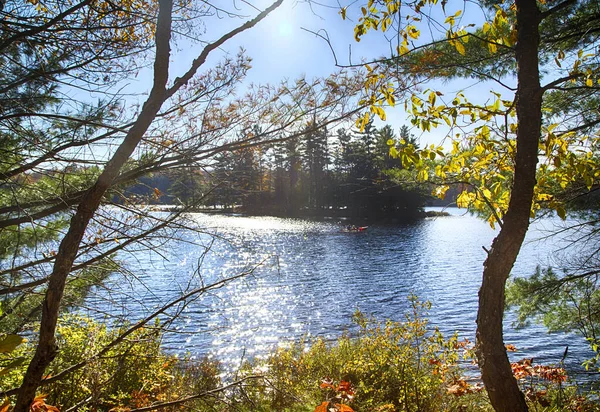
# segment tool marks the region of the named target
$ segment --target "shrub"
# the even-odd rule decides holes
[[[194,397],[192,401],[160,409],[166,411],[185,410],[208,411],[285,411],[330,412],[455,411],[460,412],[492,410],[480,384],[472,385],[462,378],[461,360],[473,359],[469,341],[459,341],[456,334],[447,339],[435,328],[430,327],[425,316],[430,306],[411,296],[412,309],[403,322],[380,322],[358,313],[353,317],[359,331],[353,336],[345,335],[333,342],[322,339],[302,340],[276,351],[267,360],[251,362],[235,375],[241,382],[235,386],[230,380],[223,385],[219,362],[205,359],[196,361],[167,354],[161,349],[162,332],[160,326],[141,328],[100,357],[93,358],[99,351],[119,336],[127,326],[115,330],[82,316],[72,315],[62,317],[58,331],[59,352],[49,371],[50,377],[81,361],[88,361],[85,365],[56,382],[39,389],[44,393],[35,399],[42,405],[56,405],[60,410],[97,411],[122,411]],[[515,376],[519,381],[532,411],[598,411],[592,393],[580,394],[576,386],[566,385],[566,372],[561,368],[533,364],[529,358],[512,364]],[[32,345],[20,345],[22,339],[15,335],[8,335],[0,341],[0,385],[3,390],[18,386],[33,351]],[[197,396],[219,388],[228,390],[215,390],[207,396]]]
[[[167,354],[161,348],[162,333],[160,326],[142,328],[129,335],[126,340],[111,349],[101,357],[93,358],[97,353],[121,334],[127,326],[117,329],[110,329],[105,325],[79,315],[68,315],[61,318],[57,331],[58,354],[48,370],[48,376],[53,376],[73,365],[83,361],[88,361],[84,366],[70,373],[58,381],[40,388],[46,396],[47,403],[57,406],[61,411],[73,408],[79,411],[107,411],[117,407],[126,408],[138,408],[160,402],[167,402],[216,388],[221,384],[219,376],[221,371],[218,362],[206,360],[194,361]],[[33,346],[24,346],[19,355],[28,359],[23,365],[0,378],[0,384],[3,389],[8,389],[19,385],[27,364],[33,353]]]
[[[253,401],[253,410],[266,410],[312,411],[325,402],[341,405],[349,404],[354,411],[427,411],[460,410],[463,400],[447,390],[460,381],[458,363],[465,346],[459,343],[456,335],[446,340],[437,329],[431,329],[423,315],[429,308],[429,304],[420,302],[415,297],[411,297],[412,310],[403,322],[379,322],[358,313],[353,317],[359,328],[358,336],[344,336],[331,345],[320,338],[307,343],[296,343],[273,354],[266,363],[267,379],[263,385],[256,385],[244,395]],[[488,405],[484,397],[466,383],[462,394],[477,400],[469,402],[478,407]],[[254,364],[254,368],[266,366]]]

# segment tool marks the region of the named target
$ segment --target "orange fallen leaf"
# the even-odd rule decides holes
[[[315,408],[314,412],[328,412],[328,410],[329,402],[326,401],[324,402]]]
[[[59,409],[54,406],[45,403],[45,399],[47,395],[43,394],[44,395],[38,395],[34,400],[30,407],[30,411],[33,412],[60,412]]]

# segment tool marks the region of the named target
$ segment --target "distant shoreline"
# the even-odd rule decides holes
[[[287,214],[247,212],[239,209],[209,208],[198,208],[191,211],[191,213],[199,213],[223,215],[236,215],[252,217],[265,216],[269,216],[283,218],[306,218],[310,219],[321,218],[336,218],[346,220],[375,221],[408,221],[434,217],[445,217],[452,215],[446,211],[428,210],[421,210],[403,215],[402,214],[377,216],[373,217],[367,216],[361,216],[345,214],[346,210],[323,210],[318,213],[312,210],[300,211],[293,214]],[[180,210],[181,206],[173,205],[149,205],[150,209],[154,211],[173,211]]]

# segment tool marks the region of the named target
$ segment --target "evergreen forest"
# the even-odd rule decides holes
[[[429,185],[417,181],[414,173],[403,168],[401,160],[390,155],[390,145],[400,150],[406,145],[418,146],[416,139],[404,125],[397,135],[389,124],[377,129],[371,122],[362,131],[340,128],[330,134],[326,127],[317,128],[310,123],[294,137],[273,144],[252,146],[217,154],[212,165],[203,168],[185,167],[173,172],[142,178],[140,183],[126,189],[124,193],[128,199],[137,198],[142,202],[189,206],[194,204],[197,210],[246,213],[252,215],[297,216],[336,216],[374,220],[389,219],[414,219],[423,215],[423,206],[432,200]],[[259,125],[242,135],[242,139],[253,133],[261,134]]]

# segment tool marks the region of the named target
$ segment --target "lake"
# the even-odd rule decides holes
[[[332,339],[354,328],[350,318],[357,309],[379,319],[402,320],[409,307],[407,296],[414,294],[433,303],[428,319],[448,336],[455,331],[474,342],[478,294],[486,251],[496,233],[485,223],[457,209],[447,209],[452,216],[431,218],[408,224],[372,224],[365,232],[343,233],[340,229],[349,222],[337,219],[316,221],[311,220],[196,214],[189,216],[206,230],[204,234],[188,234],[181,240],[166,241],[156,254],[141,249],[121,258],[133,274],[125,282],[121,276],[114,276],[104,288],[94,290],[88,299],[89,314],[96,317],[118,315],[134,321],[187,290],[252,268],[252,274],[202,296],[185,307],[164,340],[164,347],[171,352],[215,356],[228,365],[236,365],[243,357],[264,356],[269,350],[290,340],[312,335]],[[505,320],[505,341],[515,345],[520,351],[510,355],[513,360],[531,356],[541,362],[558,362],[569,344],[569,369],[577,368],[590,353],[582,338],[574,335],[548,334],[544,328],[536,325],[517,331],[511,327],[515,314],[508,313]],[[561,221],[557,219],[547,218],[534,222],[513,272],[514,276],[527,276],[533,273],[537,265],[555,265],[571,253],[564,238],[546,236]]]

